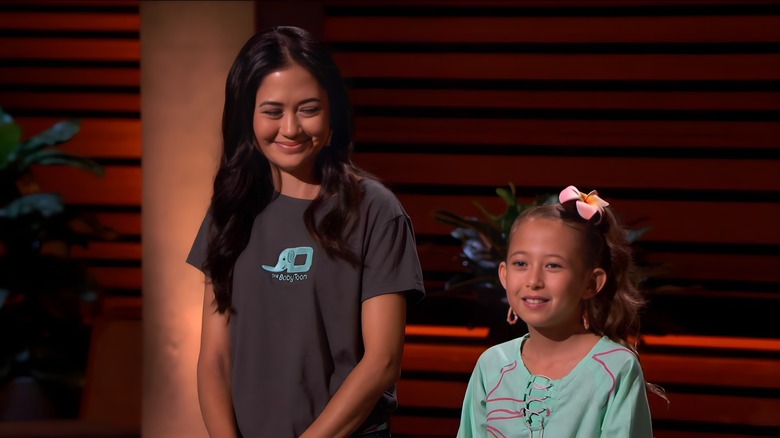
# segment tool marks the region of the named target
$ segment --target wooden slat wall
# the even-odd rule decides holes
[[[325,1],[324,36],[349,82],[357,119],[356,161],[392,186],[412,216],[419,237],[420,252],[430,290],[437,293],[446,279],[459,270],[457,242],[448,237],[450,228],[433,220],[434,210],[443,209],[476,216],[475,199],[498,213],[503,206],[493,189],[514,182],[524,200],[574,184],[584,190],[597,189],[628,223],[653,226],[637,245],[659,269],[653,276],[652,315],[662,318],[648,321],[648,328],[681,331],[688,334],[780,337],[780,325],[754,324],[756,309],[777,309],[780,298],[780,89],[780,6],[779,2],[519,1],[390,1]],[[690,315],[689,305],[715,307],[703,318]],[[738,322],[723,324],[737,316]]]
[[[82,120],[82,130],[62,149],[95,159],[105,167],[106,173],[103,178],[72,168],[49,166],[33,170],[43,189],[60,192],[68,204],[98,219],[100,223],[113,229],[119,235],[111,240],[90,242],[87,248],[74,248],[73,255],[83,260],[97,279],[105,294],[140,297],[141,281],[141,159],[139,2],[135,0],[82,1],[76,0],[40,0],[24,1],[8,0],[0,3],[0,105],[14,117],[28,135],[39,132],[60,120],[74,117]]]
[[[323,33],[349,83],[356,114],[356,161],[392,186],[414,221],[429,297],[409,313],[412,324],[446,324],[461,310],[452,301],[429,299],[445,295],[442,283],[460,270],[458,242],[449,237],[450,228],[433,220],[438,208],[478,217],[475,199],[497,214],[503,206],[493,189],[514,182],[524,200],[574,184],[584,190],[598,189],[628,224],[653,226],[637,245],[647,262],[655,266],[644,327],[649,334],[686,336],[682,347],[646,346],[645,367],[648,379],[666,386],[673,404],[668,408],[654,399],[652,406],[657,438],[778,436],[780,429],[776,416],[780,391],[777,380],[778,349],[735,348],[750,339],[780,340],[780,325],[772,323],[780,307],[780,18],[780,1],[511,1],[442,0],[392,1],[325,0]],[[401,406],[392,428],[401,437],[454,436],[467,376],[485,344],[475,339],[409,336],[399,391]],[[734,376],[729,384],[717,376]]]

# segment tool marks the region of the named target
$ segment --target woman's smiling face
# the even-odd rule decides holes
[[[298,64],[293,63],[288,67],[271,72],[263,80],[256,93],[253,127],[259,149],[268,160],[273,168],[279,171],[283,181],[291,177],[297,180],[311,183],[316,175],[315,168],[316,158],[321,149],[327,145],[331,136],[329,103],[326,91],[309,71]]]

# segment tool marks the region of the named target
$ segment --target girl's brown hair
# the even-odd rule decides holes
[[[636,345],[640,335],[640,312],[646,302],[639,288],[640,279],[638,270],[633,258],[633,252],[625,230],[608,207],[589,220],[582,218],[578,212],[574,202],[539,206],[528,209],[515,220],[508,237],[508,242],[519,225],[531,218],[558,220],[582,233],[586,250],[586,265],[590,268],[602,268],[607,274],[606,283],[599,293],[584,302],[584,317],[589,321],[589,330],[598,335],[605,336],[627,348],[639,357]],[[664,390],[656,385],[647,383],[648,389],[666,400]]]

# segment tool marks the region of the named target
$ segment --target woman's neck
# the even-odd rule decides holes
[[[321,185],[313,179],[307,180],[299,179],[292,175],[281,172],[278,176],[274,177],[274,182],[273,180],[275,190],[286,196],[299,199],[314,199],[319,194]]]

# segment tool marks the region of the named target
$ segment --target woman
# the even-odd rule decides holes
[[[206,273],[202,335],[198,366],[198,385],[201,410],[210,436],[303,437],[389,436],[389,416],[396,406],[395,383],[399,376],[403,346],[407,294],[418,300],[425,292],[410,219],[394,195],[378,181],[351,163],[352,120],[347,93],[339,72],[323,44],[298,27],[274,27],[252,37],[239,52],[227,79],[223,124],[223,154],[215,180],[211,205],[187,261]]]

